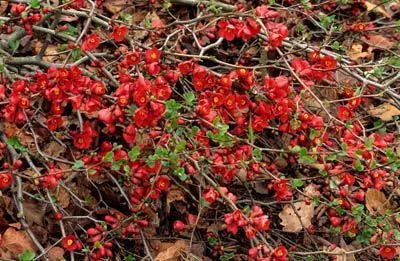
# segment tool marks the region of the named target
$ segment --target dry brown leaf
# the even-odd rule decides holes
[[[55,45],[53,45],[49,44],[44,53],[43,60],[48,62],[53,63],[57,61],[58,60],[63,60],[65,57],[65,55],[60,55],[59,52],[58,47]],[[31,44],[34,49],[36,53],[39,53],[42,47],[43,47],[43,43],[39,41],[32,41]]]
[[[369,34],[368,37],[362,37],[361,40],[366,43],[370,45],[375,48],[384,49],[389,49],[393,48],[395,43],[389,39],[381,35],[375,34]]]
[[[164,249],[166,246],[166,249],[159,252],[155,259],[155,261],[174,261],[178,260],[181,255],[182,252],[187,252],[188,250],[188,246],[185,240],[177,240],[174,244],[168,243],[162,243],[160,247],[160,249]],[[164,246],[162,245],[165,244]]]
[[[6,122],[4,124],[4,133],[7,138],[11,138],[14,136],[16,136],[20,142],[20,143],[26,147],[33,153],[37,151],[36,147],[34,143],[34,140],[32,136],[25,133],[25,131],[18,128],[15,124]]]
[[[63,260],[63,257],[65,252],[63,248],[59,247],[53,247],[48,251],[48,255],[50,260],[51,261]]]
[[[372,109],[368,110],[368,113],[372,116],[379,118],[384,121],[388,121],[392,120],[392,117],[395,116],[399,116],[400,114],[400,110],[398,109],[394,106],[389,103],[385,103],[381,105]]]
[[[24,202],[23,205],[25,215],[27,220],[29,224],[35,223],[38,225],[43,225],[43,219],[45,212],[45,208],[38,203],[39,204],[36,204],[28,202]]]
[[[377,213],[380,214],[384,214],[386,210],[390,208],[390,206],[384,193],[375,189],[371,188],[367,190],[365,199],[366,203],[366,207],[371,214],[373,215]]]
[[[52,141],[46,145],[48,146],[42,151],[45,153],[49,155],[54,157],[58,157],[66,151],[66,147],[65,147],[61,145],[57,142],[55,141]]]
[[[369,47],[368,52],[363,52],[363,46],[360,44],[354,44],[350,47],[352,48],[347,52],[347,54],[351,60],[355,61],[360,59],[363,58],[371,58],[372,54],[371,53],[372,49],[370,49]]]
[[[147,24],[149,20],[151,24],[153,21],[160,20],[159,16],[155,13],[157,12],[149,12],[149,14],[148,12],[142,21],[141,21],[139,25],[142,27],[147,27]],[[145,30],[138,30],[140,31],[135,31],[135,32],[132,37],[133,37],[134,40],[142,40],[148,36],[149,32]]]
[[[347,245],[344,239],[343,238],[343,237],[340,238],[340,242],[339,244],[342,249],[348,252],[351,251],[355,250],[355,247],[351,245]],[[346,261],[356,261],[356,259],[354,255],[355,254],[349,254],[345,256],[342,256],[346,258]]]
[[[304,194],[308,196],[308,197],[319,196],[320,194],[318,187],[318,186],[312,183],[310,184],[306,187],[304,189]]]
[[[103,5],[108,11],[114,15],[118,14],[119,13],[124,9],[129,6],[132,6],[134,2],[133,0],[105,0],[107,1],[103,2]]]
[[[171,186],[171,187],[168,191],[166,197],[167,209],[167,213],[171,212],[170,211],[171,204],[176,201],[181,201],[186,202],[185,198],[184,193],[179,187],[175,186]]]
[[[17,257],[18,255],[26,250],[36,252],[36,247],[26,232],[17,230],[14,228],[10,227],[4,232],[3,236],[3,240],[2,247],[8,251],[11,252],[14,257]]]
[[[373,11],[381,14],[387,18],[391,18],[391,16],[386,10],[383,5],[379,5],[379,6],[375,4],[368,1],[365,1],[365,4],[367,11]]]
[[[314,215],[314,207],[310,204],[309,206],[304,202],[294,202],[294,207],[297,211],[299,218],[296,214],[294,210],[291,205],[285,205],[283,209],[279,214],[279,216],[282,221],[280,224],[283,226],[283,230],[289,232],[300,232],[303,228],[302,223],[304,226],[304,228],[308,228],[311,224],[311,220]],[[301,220],[300,223],[299,216]]]
[[[69,206],[70,202],[70,196],[66,189],[65,189],[62,187],[59,188],[57,195],[57,201],[60,205],[63,208],[67,208]]]
[[[0,15],[2,15],[4,13],[8,6],[8,1],[0,1]]]
[[[335,255],[336,261],[351,261],[355,260],[354,257],[354,255]],[[334,250],[330,250],[330,247],[324,246],[323,249],[325,251],[333,253],[342,254],[346,253],[347,251],[342,248],[338,247],[337,246]]]

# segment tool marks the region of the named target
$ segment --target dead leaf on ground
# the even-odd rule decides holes
[[[50,261],[53,261],[62,260],[65,252],[63,248],[59,247],[52,247],[48,252],[48,254]]]
[[[9,139],[15,136],[17,137],[20,143],[29,149],[29,151],[33,153],[37,152],[36,146],[35,146],[33,137],[25,132],[25,130],[22,130],[12,123],[5,122],[3,131],[6,137]]]
[[[344,239],[342,238],[344,237],[341,237],[340,242],[340,244],[339,244],[342,249],[348,252],[351,251],[355,250],[355,247],[351,245],[347,245]],[[356,259],[354,255],[355,254],[349,254],[345,256],[342,256],[347,258],[346,261],[356,261]]]
[[[18,255],[26,250],[36,252],[36,247],[33,242],[25,231],[21,231],[17,230],[14,228],[10,227],[4,232],[3,236],[3,240],[2,247],[8,251],[11,252],[14,257],[17,257]]]
[[[54,157],[58,157],[66,151],[66,147],[65,147],[61,145],[57,142],[55,141],[52,141],[46,145],[48,146],[42,151],[45,153],[49,155]]]
[[[59,52],[60,52],[58,47],[55,45],[49,44],[44,53],[43,60],[48,62],[53,63],[57,61],[62,61],[67,57],[64,55],[60,55]],[[34,49],[36,53],[39,53],[42,47],[43,47],[43,43],[40,41],[33,41],[32,40],[31,45]]]
[[[370,45],[375,48],[384,49],[390,49],[394,47],[395,43],[388,38],[378,34],[370,34],[366,37],[362,37],[361,40],[366,43]]]
[[[373,11],[381,14],[387,18],[391,18],[391,16],[388,12],[384,7],[383,5],[377,5],[368,1],[364,1],[366,2],[364,3],[366,7],[367,11]]]
[[[2,15],[4,13],[8,6],[8,1],[0,1],[0,15]]]
[[[390,205],[384,193],[375,189],[371,188],[367,190],[365,199],[366,203],[366,207],[371,214],[373,215],[377,213],[380,214],[384,214],[386,210],[390,208]]]
[[[124,9],[129,6],[133,6],[134,2],[133,0],[105,0],[107,1],[103,2],[103,6],[111,13],[114,15],[118,14],[119,13]]]
[[[368,110],[368,112],[371,116],[379,118],[384,121],[391,121],[393,116],[399,116],[400,114],[400,110],[398,109],[394,106],[389,103],[385,103],[381,105]]]
[[[357,43],[352,45],[350,50],[347,53],[347,54],[351,60],[355,61],[364,58],[371,58],[372,56],[372,48],[367,48],[369,49],[365,52],[363,52],[363,47],[362,45]]]
[[[179,260],[179,258],[183,252],[188,252],[188,246],[185,240],[177,240],[174,244],[168,243],[161,243],[160,248],[161,251],[156,255],[155,261],[174,261]]]
[[[336,259],[334,260],[339,261],[351,261],[355,260],[354,257],[354,255],[335,255]],[[325,251],[331,252],[332,253],[343,254],[347,252],[347,251],[342,248],[338,247],[337,247],[333,250],[329,249],[331,248],[327,246],[324,246],[323,249]]]
[[[70,203],[70,196],[67,190],[62,187],[59,188],[57,195],[57,201],[60,205],[64,209],[68,207]]]
[[[157,12],[150,12],[146,14],[146,15],[140,23],[139,25],[142,27],[148,27],[148,24],[149,20],[151,25],[153,21],[155,21],[160,20],[159,16],[155,13]],[[149,31],[143,30],[137,30],[132,36],[134,40],[143,40],[149,33]]]
[[[310,184],[304,188],[304,194],[308,196],[308,197],[319,196],[320,194],[318,187],[318,186],[312,183]]]
[[[42,226],[43,224],[43,219],[45,212],[45,208],[38,203],[36,204],[28,202],[24,202],[23,205],[25,215],[27,220],[29,224],[35,223]]]
[[[172,187],[168,190],[166,198],[167,209],[167,213],[171,212],[170,211],[171,204],[176,201],[181,201],[186,202],[184,193],[179,187],[175,186],[170,186]]]
[[[297,210],[298,216],[296,214],[294,210],[290,204],[285,205],[283,210],[278,214],[282,221],[280,224],[283,226],[283,230],[289,232],[300,232],[303,228],[302,223],[304,226],[304,228],[308,228],[311,224],[311,220],[314,215],[314,207],[310,204],[309,206],[304,202],[295,202],[293,207]],[[299,217],[302,221],[300,223]]]

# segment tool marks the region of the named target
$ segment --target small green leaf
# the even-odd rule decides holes
[[[185,101],[188,105],[192,105],[195,98],[195,96],[193,92],[188,92],[184,94],[184,97]]]
[[[21,261],[30,261],[34,260],[36,255],[35,254],[34,252],[29,250],[25,250],[24,252],[18,255],[18,260]]]
[[[175,175],[182,181],[186,181],[188,179],[188,175],[185,173],[185,169],[181,167],[181,168],[176,169],[174,172]]]
[[[28,150],[27,148],[20,143],[19,139],[15,136],[13,136],[13,137],[7,140],[7,145],[11,146],[12,147],[16,150],[20,152],[27,152]]]
[[[84,163],[82,160],[77,160],[79,161],[75,161],[74,165],[72,166],[72,170],[78,170],[83,168],[85,164]]]
[[[40,8],[40,4],[39,0],[31,0],[30,5],[31,7],[36,9],[39,8]]]
[[[128,153],[128,154],[130,161],[136,161],[138,157],[140,154],[140,147],[138,146],[136,146],[132,148]]]
[[[18,48],[20,44],[20,41],[18,40],[11,40],[13,41],[9,41],[9,46],[11,49],[11,50],[15,52]]]
[[[291,186],[294,188],[298,188],[303,186],[304,185],[304,181],[299,179],[294,179],[292,180],[291,181]]]
[[[112,162],[114,155],[113,151],[109,151],[109,153],[108,151],[104,157],[103,156],[103,161],[108,163]]]

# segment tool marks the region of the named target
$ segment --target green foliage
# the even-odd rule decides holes
[[[16,136],[13,136],[13,137],[7,140],[7,145],[11,146],[12,147],[17,151],[20,152],[27,152],[28,150],[25,146],[24,147]]]

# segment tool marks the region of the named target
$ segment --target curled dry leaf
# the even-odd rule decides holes
[[[63,154],[66,150],[66,147],[65,147],[61,145],[57,142],[55,141],[51,141],[43,151],[45,153],[49,155],[54,157],[58,157]]]
[[[188,247],[187,243],[183,240],[177,240],[174,244],[168,243],[161,243],[160,250],[161,250],[157,255],[155,259],[155,261],[174,261],[178,260],[182,253],[188,251]]]
[[[318,191],[318,186],[312,183],[310,184],[306,187],[305,186],[304,193],[304,194],[308,196],[308,197],[319,196],[320,194],[319,189]]]
[[[8,6],[8,1],[0,1],[0,15],[2,15],[6,10]]]
[[[43,219],[45,212],[45,208],[39,204],[36,204],[28,202],[24,202],[23,205],[25,215],[28,222],[30,224],[34,223],[38,225],[43,225]]]
[[[366,7],[367,11],[371,11],[382,14],[384,16],[387,18],[391,18],[391,13],[390,15],[386,9],[385,9],[383,5],[379,5],[372,3],[369,1],[365,1],[365,3],[364,3]]]
[[[294,203],[294,209],[296,209],[298,216],[296,214],[294,210],[290,204],[285,205],[283,209],[279,214],[279,216],[282,221],[280,224],[283,226],[283,230],[289,232],[298,232],[302,230],[304,224],[304,228],[308,228],[311,224],[311,221],[314,215],[314,207],[310,204],[309,206],[304,202],[298,202]]]
[[[366,37],[362,37],[361,40],[366,43],[370,45],[375,48],[384,49],[389,49],[393,48],[395,43],[389,39],[381,35],[377,34],[370,34]]]
[[[63,248],[59,247],[53,247],[48,251],[48,255],[50,260],[51,261],[63,260],[63,257],[65,252]]]
[[[363,52],[363,47],[362,45],[357,43],[352,45],[350,50],[347,53],[347,54],[351,60],[355,61],[364,58],[371,58],[372,54],[372,48],[368,48],[367,52]]]
[[[3,239],[2,248],[3,248],[10,252],[15,259],[18,255],[26,250],[36,252],[36,247],[33,242],[25,231],[19,231],[12,227],[10,227],[5,231],[3,235]]]
[[[9,139],[13,137],[17,137],[20,143],[24,146],[28,148],[30,152],[34,153],[37,151],[36,147],[34,143],[34,140],[32,136],[25,133],[25,131],[18,128],[15,124],[11,123],[5,122],[3,131],[7,138]]]
[[[176,201],[181,201],[186,202],[185,198],[184,193],[181,189],[175,186],[170,186],[172,187],[168,190],[166,198],[167,209],[167,213],[171,212],[170,211],[171,204]]]
[[[324,248],[323,246],[323,250],[329,252],[338,254],[339,255],[335,255],[336,261],[351,261],[355,260],[354,257],[354,255],[344,255],[347,251],[345,249],[338,247],[337,246],[334,250],[330,250],[330,247],[325,246]],[[343,255],[340,255],[341,254]]]
[[[115,15],[121,12],[121,11],[129,6],[133,6],[134,2],[133,0],[106,0],[103,4],[103,5],[108,11],[114,15]]]
[[[385,103],[381,105],[368,110],[368,112],[371,116],[379,118],[384,121],[391,121],[393,116],[399,116],[400,114],[400,110],[398,109],[394,106],[389,103]]]
[[[57,194],[57,201],[60,205],[63,208],[67,208],[69,206],[70,202],[70,196],[67,190],[62,187],[61,186]]]
[[[368,210],[372,215],[379,214],[384,214],[386,210],[390,208],[390,205],[384,193],[375,189],[371,188],[367,190],[365,199],[366,203],[366,207]]]

